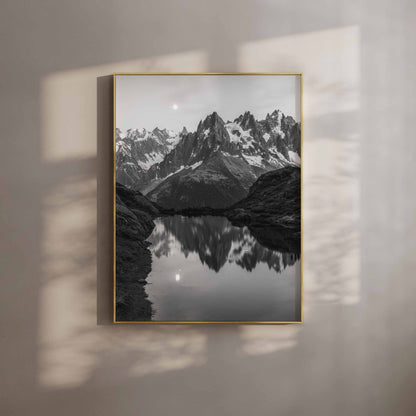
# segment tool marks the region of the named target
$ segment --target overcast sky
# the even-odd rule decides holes
[[[289,115],[300,121],[300,104],[299,100],[300,88],[300,81],[299,76],[246,76],[240,75],[218,76],[191,76],[119,75],[116,79],[116,126],[124,131],[130,128],[145,128],[152,131],[155,127],[171,129],[177,131],[184,126],[190,131],[195,131],[199,121],[215,110],[225,121],[233,120],[246,111],[252,112],[257,120],[265,118],[266,114],[276,109],[280,109],[285,115]]]

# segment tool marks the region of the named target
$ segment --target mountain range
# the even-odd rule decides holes
[[[152,131],[148,131],[145,129],[129,129],[123,134],[120,129],[116,128],[116,172],[117,182],[121,183],[130,188],[137,189],[138,184],[142,181],[143,175],[151,166],[162,161],[165,155],[171,151],[179,141],[183,134],[187,133],[186,128],[179,135],[170,130],[156,128]]]
[[[152,201],[166,208],[183,208],[208,206],[214,208],[224,208],[240,200],[246,196],[250,187],[260,175],[268,171],[279,169],[286,166],[300,166],[300,156],[301,126],[290,116],[285,116],[280,110],[276,110],[258,122],[250,112],[246,112],[234,120],[225,122],[215,111],[199,122],[196,132],[188,132],[185,127],[178,133],[169,130],[156,128],[152,131],[132,129],[124,133],[116,128],[116,181],[132,189],[141,191]]]

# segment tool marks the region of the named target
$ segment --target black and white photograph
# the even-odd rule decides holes
[[[114,322],[302,322],[301,211],[301,118],[302,82],[300,74],[115,74],[114,79],[114,138],[115,164],[114,168],[115,230]]]

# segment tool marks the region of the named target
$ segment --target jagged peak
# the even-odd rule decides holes
[[[243,120],[251,119],[255,119],[254,118],[253,114],[249,111],[246,111],[243,116]]]
[[[200,132],[201,129],[206,129],[212,127],[220,126],[224,126],[225,124],[221,117],[220,117],[216,111],[214,111],[214,112],[208,115],[203,121],[201,120],[198,125],[197,131]]]
[[[272,112],[271,117],[275,118],[274,117],[280,116],[278,115],[283,115],[283,113],[280,109],[276,109]]]
[[[188,131],[186,127],[184,125],[180,133],[180,135],[184,135],[188,134]]]
[[[256,129],[256,124],[257,122],[254,116],[250,111],[246,111],[244,114],[239,116],[235,121],[237,123],[245,130],[252,129]]]
[[[127,130],[126,131],[126,137],[132,138],[137,137],[143,137],[146,135],[147,131],[145,128],[138,128],[134,129],[130,128]]]
[[[120,128],[116,128],[116,140],[123,140],[125,138],[125,134],[124,133]]]
[[[240,123],[243,117],[242,113],[241,115],[240,115],[236,118],[234,120],[235,123]]]
[[[224,122],[221,117],[220,117],[216,111],[213,112],[213,113],[207,116],[206,121],[207,119],[209,120],[211,124],[218,122],[222,122],[224,125]]]
[[[234,121],[235,122],[239,124],[246,123],[247,123],[248,120],[253,121],[255,121],[254,115],[249,111],[245,111],[244,113],[239,115]]]
[[[168,134],[168,130],[165,128],[162,129],[158,127],[155,127],[152,131],[152,133],[157,134],[163,133],[161,134],[165,135]]]

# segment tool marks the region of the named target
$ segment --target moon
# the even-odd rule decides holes
[[[172,106],[173,111],[174,110],[177,110],[179,108],[177,104],[175,102]]]

